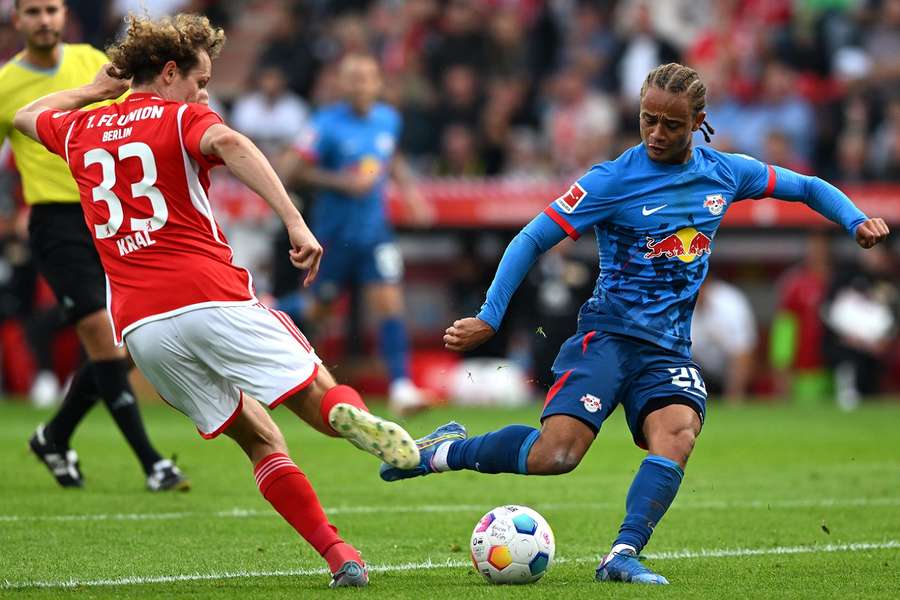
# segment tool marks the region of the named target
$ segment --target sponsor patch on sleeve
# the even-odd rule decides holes
[[[586,192],[580,184],[576,182],[571,186],[567,192],[558,198],[555,202],[556,206],[560,208],[564,213],[570,214],[574,212],[580,203],[586,196]]]

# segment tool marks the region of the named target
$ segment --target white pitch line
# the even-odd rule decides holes
[[[61,588],[144,585],[197,581],[270,577],[283,577],[325,575],[330,572],[324,568],[301,568],[288,570],[250,571],[244,570],[141,577],[142,576],[87,580],[70,579],[66,580],[11,581],[7,580],[0,582],[0,589]],[[678,560],[712,558],[851,552],[900,548],[900,540],[890,540],[883,542],[862,542],[856,543],[764,548],[749,548],[685,550],[647,554],[649,560]],[[411,562],[389,565],[369,565],[369,572],[407,572],[412,571],[470,567],[471,561],[456,560],[436,561],[429,559],[421,562]],[[585,556],[574,558],[558,557],[554,563],[577,563],[596,562],[599,556]]]
[[[210,512],[118,513],[104,514],[56,515],[0,515],[0,523],[31,522],[136,521],[160,521],[193,518],[237,518],[278,517],[273,510],[233,508],[233,509]],[[693,501],[687,500],[675,503],[670,510],[725,509],[822,508],[900,506],[900,497],[881,497],[877,498],[826,498],[818,499],[727,501]],[[325,508],[328,515],[403,513],[441,513],[484,512],[484,505],[455,504],[451,505],[367,506],[348,506]],[[539,510],[561,510],[619,509],[623,507],[621,502],[579,502],[573,503],[542,503],[533,506]]]

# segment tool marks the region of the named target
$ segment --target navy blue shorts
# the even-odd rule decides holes
[[[326,243],[318,276],[313,285],[313,292],[321,301],[333,301],[347,285],[354,282],[363,285],[378,283],[401,283],[403,272],[402,256],[396,244],[392,240],[371,244],[350,244],[338,242]]]
[[[684,404],[694,409],[703,423],[707,396],[700,368],[697,364],[681,355],[640,339],[594,331],[576,333],[563,344],[552,368],[556,381],[548,392],[541,420],[554,415],[566,415],[579,419],[598,433],[603,423],[619,404],[623,405],[628,425],[636,445],[646,449],[646,442],[642,430],[643,421],[650,412],[671,404]]]

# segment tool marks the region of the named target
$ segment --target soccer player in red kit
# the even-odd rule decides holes
[[[224,44],[224,34],[201,16],[183,14],[157,21],[131,15],[126,35],[107,51],[113,65],[103,69],[91,84],[40,98],[15,115],[14,126],[66,160],[79,187],[85,219],[108,277],[108,308],[117,340],[125,342],[136,364],[167,402],[193,419],[205,439],[224,433],[235,440],[251,459],[259,490],[275,508],[326,560],[333,575],[331,586],[364,586],[369,579],[359,552],[343,541],[326,517],[309,481],[289,457],[282,434],[260,403],[272,408],[282,403],[321,433],[345,437],[356,446],[404,469],[416,465],[420,455],[406,430],[370,414],[356,390],[336,383],[303,335],[286,315],[266,308],[255,296],[249,272],[232,264],[232,251],[212,214],[208,195],[209,169],[221,164],[268,202],[284,222],[292,244],[289,258],[296,268],[307,270],[306,285],[315,278],[323,250],[290,200],[269,163],[249,139],[225,126],[218,114],[198,102],[211,75],[211,62]],[[122,102],[86,111],[78,109],[96,102],[119,97],[130,85],[133,93]]]

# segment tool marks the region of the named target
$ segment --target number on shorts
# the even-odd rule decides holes
[[[672,384],[687,390],[693,389],[705,395],[707,392],[702,378],[698,369],[691,367],[682,367],[678,368],[668,368],[669,372],[673,373]]]
[[[374,250],[374,255],[376,266],[380,276],[386,280],[391,281],[399,281],[403,275],[403,263],[402,256],[396,244],[392,243],[384,243],[376,246]]]
[[[145,197],[149,199],[153,214],[149,219],[130,219],[131,230],[155,231],[163,227],[167,221],[168,209],[162,193],[155,185],[157,178],[157,166],[152,150],[146,143],[134,142],[120,146],[118,152],[118,160],[135,157],[140,159],[144,177],[138,182],[131,185],[132,198]],[[122,202],[112,190],[116,182],[115,159],[106,149],[96,148],[84,153],[84,168],[98,163],[102,170],[102,182],[91,190],[93,202],[103,201],[107,204],[110,216],[106,223],[94,225],[96,239],[103,239],[115,236],[122,224],[124,217]]]

